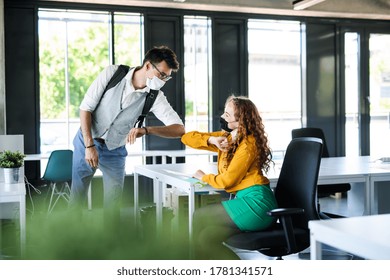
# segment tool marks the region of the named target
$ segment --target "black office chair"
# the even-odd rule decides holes
[[[50,155],[42,180],[48,182],[51,190],[50,195],[50,199],[48,208],[48,212],[51,213],[59,200],[59,199],[63,199],[68,203],[70,196],[70,183],[72,179],[72,168],[73,150],[54,150]]]
[[[230,237],[225,242],[225,244],[236,249],[255,250],[265,255],[280,259],[284,256],[300,252],[310,246],[310,233],[308,227],[308,221],[320,219],[317,209],[317,182],[321,159],[322,147],[322,143],[321,139],[315,138],[298,138],[292,140],[287,148],[281,170],[275,190],[275,194],[278,204],[278,208],[268,212],[269,215],[280,220],[269,228],[265,230],[256,232],[243,232]]]
[[[294,139],[300,137],[314,137],[322,139],[323,143],[323,148],[322,157],[325,158],[329,157],[328,149],[326,143],[325,136],[322,129],[313,127],[308,127],[304,128],[292,129],[292,138]],[[339,193],[346,193],[351,189],[351,185],[347,183],[343,183],[339,184],[334,184],[318,185],[318,198],[322,198]],[[320,209],[320,204],[318,204],[318,210],[322,219],[333,218],[343,217],[336,214],[322,212]]]

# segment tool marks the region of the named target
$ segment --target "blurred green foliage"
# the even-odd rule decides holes
[[[116,220],[101,214],[102,211],[85,212],[82,215],[66,211],[57,211],[50,215],[45,214],[35,215],[27,229],[27,245],[25,259],[46,260],[115,260],[126,259],[131,260],[172,259],[189,259],[189,247],[188,240],[185,233],[179,234],[174,236],[166,226],[158,236],[155,233],[155,228],[141,227],[136,228],[134,220],[128,217],[121,219],[119,223],[113,222]]]

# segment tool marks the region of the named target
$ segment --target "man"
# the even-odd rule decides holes
[[[165,126],[133,127],[144,106],[146,96],[150,89],[159,90],[171,77],[171,73],[180,69],[175,53],[165,46],[151,48],[146,54],[142,66],[131,68],[125,77],[115,86],[102,95],[109,81],[119,66],[113,65],[103,70],[89,88],[80,106],[80,120],[81,126],[73,141],[74,147],[72,182],[70,202],[70,208],[80,207],[85,203],[89,185],[97,168],[101,170],[103,175],[104,197],[104,209],[118,209],[122,193],[125,173],[125,162],[127,154],[126,143],[134,144],[137,138],[149,134],[169,138],[180,138],[185,132],[182,120],[170,105],[162,91],[159,92],[151,110],[159,120],[163,122]]]

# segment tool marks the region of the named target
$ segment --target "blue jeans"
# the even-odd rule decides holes
[[[125,164],[127,153],[125,146],[117,148],[113,150],[108,150],[105,144],[99,142],[94,140],[98,154],[98,158],[99,162],[98,167],[101,171],[103,175],[104,198],[104,202],[103,204],[105,209],[116,208],[120,206],[124,182],[125,172]],[[97,169],[92,168],[85,160],[85,148],[82,134],[80,129],[79,129],[73,141],[74,147],[73,162],[72,179],[71,194],[69,204],[69,208],[81,207],[86,203],[88,190],[91,181]]]

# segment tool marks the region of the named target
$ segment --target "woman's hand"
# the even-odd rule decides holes
[[[201,170],[197,170],[195,174],[194,173],[193,177],[199,180],[202,180],[202,177],[206,174]]]
[[[214,145],[218,148],[218,149],[222,151],[226,151],[226,149],[228,145],[228,141],[226,137],[222,136],[217,137],[213,136],[211,136],[210,138],[209,136],[208,143]]]

